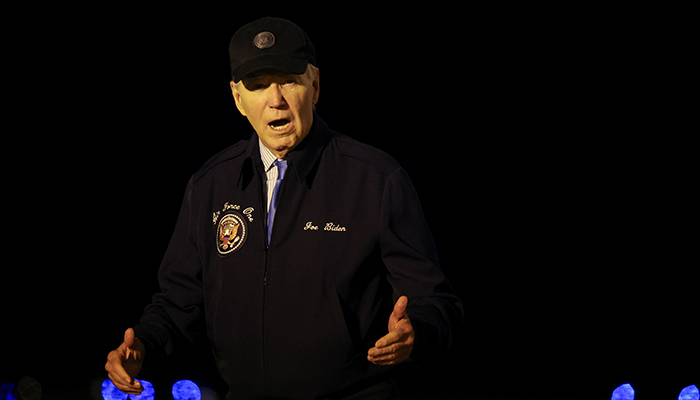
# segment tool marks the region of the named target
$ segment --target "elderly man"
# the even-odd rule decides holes
[[[217,369],[228,386],[228,399],[398,399],[394,375],[398,364],[408,360],[419,362],[450,347],[463,318],[463,307],[439,267],[435,248],[408,174],[389,155],[329,129],[314,110],[320,94],[320,74],[315,65],[315,51],[307,35],[291,21],[265,17],[240,28],[229,43],[232,72],[231,90],[238,110],[248,119],[255,132],[250,140],[237,143],[209,160],[190,180],[175,231],[159,272],[161,292],[156,294],[136,327],[127,329],[123,345],[109,354],[106,369],[117,388],[129,393],[138,393],[143,389],[136,379],[147,354],[173,354],[181,337],[193,342],[205,335],[212,350]]]

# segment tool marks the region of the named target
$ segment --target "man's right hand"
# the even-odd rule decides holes
[[[140,382],[134,379],[141,370],[145,354],[145,347],[141,341],[136,337],[132,327],[125,331],[124,341],[117,349],[109,353],[105,369],[108,373],[108,376],[117,388],[123,392],[130,394],[141,394],[143,387]]]

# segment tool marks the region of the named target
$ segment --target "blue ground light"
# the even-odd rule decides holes
[[[630,384],[623,384],[614,390],[612,395],[611,400],[634,400],[635,393],[634,390]],[[681,390],[677,400],[700,400],[700,391],[697,386],[691,385]]]
[[[153,400],[155,396],[155,391],[153,386],[150,382],[141,380],[140,381],[144,388],[143,392],[139,395],[129,395],[122,392],[114,386],[110,379],[103,380],[101,393],[104,400]],[[174,400],[201,400],[201,390],[195,383],[189,380],[181,380],[173,384],[172,393]],[[14,398],[7,398],[7,400],[17,400]],[[0,400],[6,400],[3,396]]]
[[[189,380],[183,380],[176,382],[173,386],[172,390],[173,400],[201,400],[201,391],[199,387],[193,382]]]
[[[8,381],[4,380],[0,380],[0,400],[16,400],[16,386],[12,383]]]
[[[634,390],[630,384],[623,384],[615,389],[612,394],[611,400],[634,400],[634,394],[635,394]]]
[[[122,392],[114,386],[111,380],[107,379],[103,381],[101,393],[104,400],[126,400],[128,397],[128,395]]]
[[[102,384],[102,395],[104,400],[153,400],[155,396],[155,392],[151,383],[147,381],[140,381],[145,389],[140,396],[128,395],[118,390],[108,378]],[[201,389],[193,381],[187,380],[181,380],[173,384],[172,391],[173,400],[201,400],[202,396]],[[633,387],[629,384],[623,384],[616,388],[612,394],[611,400],[634,400],[635,394]],[[696,385],[691,385],[681,390],[677,400],[700,400],[700,391]],[[17,400],[13,393],[14,385],[8,381],[0,381],[0,400]]]
[[[114,385],[108,378],[102,384],[102,395],[104,400],[125,400],[129,399],[134,400],[153,400],[155,396],[155,391],[152,384],[147,381],[139,380],[141,383],[144,389],[140,395],[129,395],[120,391]]]
[[[680,394],[678,398],[678,400],[699,400],[700,398],[700,391],[697,386],[693,385],[692,385],[683,389]]]
[[[140,395],[129,395],[130,399],[133,400],[153,400],[155,396],[155,391],[153,386],[150,382],[146,381],[140,381],[143,386],[144,389]]]

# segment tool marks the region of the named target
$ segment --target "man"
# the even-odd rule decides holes
[[[238,110],[248,119],[256,132],[249,141],[242,141],[213,157],[190,180],[174,234],[159,271],[162,292],[154,296],[137,326],[126,331],[123,345],[109,354],[106,369],[117,388],[128,393],[139,393],[142,388],[136,378],[147,354],[172,354],[180,337],[194,343],[205,333],[219,372],[228,385],[230,399],[389,399],[398,396],[392,376],[398,364],[408,360],[421,360],[450,347],[463,317],[462,305],[439,268],[435,249],[415,192],[404,170],[387,154],[331,130],[313,109],[319,98],[320,74],[315,65],[315,50],[306,34],[296,25],[284,19],[264,18],[242,27],[231,39],[232,93]]]

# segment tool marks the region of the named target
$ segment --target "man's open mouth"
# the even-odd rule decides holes
[[[273,130],[283,130],[288,127],[288,126],[291,122],[290,120],[286,119],[279,119],[273,121],[268,124]]]

